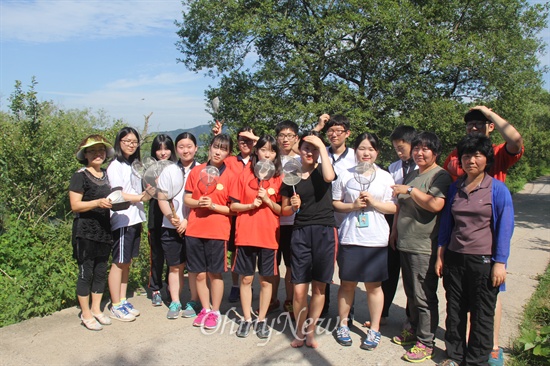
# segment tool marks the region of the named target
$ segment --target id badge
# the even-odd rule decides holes
[[[369,225],[369,221],[368,216],[366,212],[362,212],[358,215],[357,220],[356,227],[362,228],[364,227],[368,227]]]

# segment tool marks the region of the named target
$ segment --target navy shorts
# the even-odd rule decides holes
[[[278,269],[276,264],[277,250],[273,249],[269,249],[250,246],[237,246],[236,253],[235,263],[233,266],[232,271],[239,274],[239,275],[248,276],[254,275],[256,268],[256,263],[257,263],[259,275],[265,277],[278,275]]]
[[[326,283],[331,283],[333,274],[337,251],[337,239],[336,228],[327,226],[317,225],[311,225],[307,226],[294,228],[292,235],[292,250],[291,271],[292,283],[298,284],[303,283],[308,283],[313,280]]]
[[[340,245],[339,247],[337,260],[339,268],[339,276],[340,280],[355,282],[382,282],[388,278],[388,265],[387,263],[388,251],[387,247],[367,247],[356,245]]]
[[[177,233],[176,229],[166,228],[162,228],[161,240],[162,248],[164,252],[165,259],[168,266],[177,266],[185,262],[186,260],[185,239]]]
[[[217,273],[227,272],[227,262],[226,258],[227,254],[227,242],[223,240],[208,239],[186,236],[185,242],[186,246],[187,264],[187,270],[192,273],[200,273],[202,272]]]
[[[281,263],[281,259],[284,259],[285,267],[290,267],[291,261],[291,241],[292,237],[293,225],[281,225],[279,233],[280,234],[279,239],[279,249],[277,252],[277,264],[280,265]]]
[[[112,231],[113,243],[114,241],[112,252],[112,263],[122,263],[126,264],[131,263],[132,258],[136,258],[139,254],[141,232],[142,230],[142,224],[140,223],[127,227],[123,227]]]

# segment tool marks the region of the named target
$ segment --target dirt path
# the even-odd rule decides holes
[[[333,284],[331,306],[327,319],[318,329],[320,347],[315,350],[308,348],[292,349],[289,345],[292,335],[291,323],[279,311],[267,317],[274,329],[271,339],[262,341],[253,334],[243,340],[233,335],[237,327],[234,321],[239,308],[231,310],[231,304],[224,302],[221,309],[225,314],[222,326],[216,332],[208,334],[192,326],[192,319],[166,320],[166,306],[153,308],[146,296],[134,296],[132,302],[143,313],[134,323],[117,322],[100,332],[87,331],[80,323],[78,308],[70,308],[43,318],[36,318],[0,329],[0,365],[33,365],[117,364],[128,365],[139,364],[220,365],[292,364],[309,365],[411,365],[400,359],[404,352],[403,348],[390,342],[390,338],[398,333],[404,318],[405,298],[401,284],[390,312],[390,323],[382,328],[382,340],[378,349],[372,352],[362,350],[358,347],[365,333],[359,322],[368,319],[364,289],[358,288],[356,294],[356,327],[352,328],[353,346],[343,347],[336,343],[331,332],[335,327],[337,313],[336,302],[337,286]],[[523,191],[515,195],[516,225],[509,262],[507,283],[508,291],[503,294],[504,312],[501,334],[501,343],[505,348],[516,335],[524,305],[537,285],[537,276],[543,272],[550,259],[549,207],[550,203],[550,177],[545,177],[527,185]],[[440,327],[437,334],[435,359],[422,364],[431,365],[443,359],[444,308],[445,304],[443,289],[440,284]],[[255,283],[253,307],[257,307],[259,288]],[[226,275],[226,293],[229,293],[229,275]],[[284,288],[279,289],[279,299],[284,299]]]

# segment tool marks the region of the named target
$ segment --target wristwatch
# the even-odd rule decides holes
[[[215,210],[216,208],[216,206],[213,202],[211,205],[211,210]]]
[[[409,186],[407,189],[407,193],[410,195],[414,187],[413,186]]]

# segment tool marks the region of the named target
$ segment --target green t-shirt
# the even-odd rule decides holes
[[[412,200],[409,194],[400,194],[398,198],[399,212],[397,220],[397,247],[400,251],[419,254],[426,254],[430,255],[436,253],[440,213],[433,213],[422,208]],[[403,184],[415,187],[421,191],[435,197],[445,198],[452,179],[448,172],[438,166],[422,174],[417,170],[410,173],[405,177]]]

